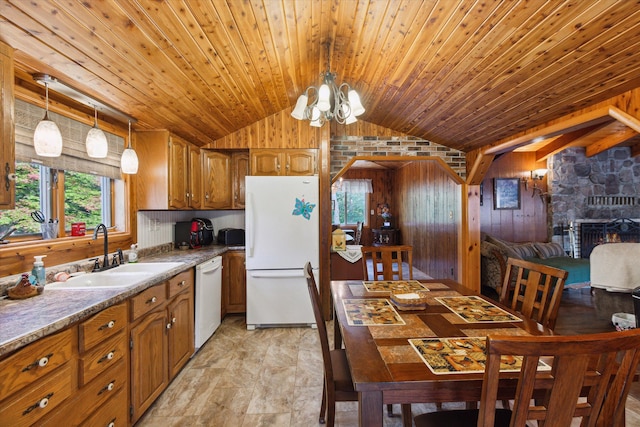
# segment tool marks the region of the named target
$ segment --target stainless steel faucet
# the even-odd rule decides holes
[[[102,269],[106,269],[109,267],[108,250],[108,233],[107,228],[104,224],[100,223],[94,230],[93,236],[93,240],[97,240],[98,233],[101,228],[102,228],[104,236],[104,253],[103,264]]]

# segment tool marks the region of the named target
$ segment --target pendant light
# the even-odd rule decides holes
[[[131,122],[129,119],[128,126],[128,144],[127,148],[123,151],[121,159],[121,169],[122,173],[129,174],[136,174],[138,170],[138,158],[136,153],[131,147]]]
[[[97,109],[94,105],[94,125],[89,131],[86,138],[86,150],[89,157],[96,158],[103,158],[107,157],[108,151],[108,144],[107,139],[105,134],[102,130],[98,128],[97,117]]]
[[[61,155],[63,143],[61,134],[59,129],[55,122],[48,119],[48,84],[45,80],[46,103],[45,106],[45,114],[43,119],[38,124],[34,132],[34,147],[37,155],[45,157],[58,157]]]

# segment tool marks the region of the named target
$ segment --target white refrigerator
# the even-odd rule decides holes
[[[245,224],[246,234],[247,305],[246,312],[247,329],[253,329],[257,327],[280,326],[316,325],[304,274],[304,264],[311,261],[318,284],[317,274],[319,263],[319,189],[317,176],[285,176],[281,177],[261,176],[246,176]]]

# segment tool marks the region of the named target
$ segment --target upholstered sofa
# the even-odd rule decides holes
[[[508,257],[526,260],[566,270],[569,274],[565,286],[586,283],[590,282],[590,274],[589,259],[577,259],[567,256],[562,247],[556,243],[534,242],[516,243],[503,240],[483,233],[481,241],[481,286],[492,288],[498,293],[503,282],[506,271],[506,263]]]

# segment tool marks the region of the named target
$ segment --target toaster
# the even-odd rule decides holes
[[[217,240],[218,245],[234,246],[245,246],[245,229],[228,228],[224,228],[219,230]]]

